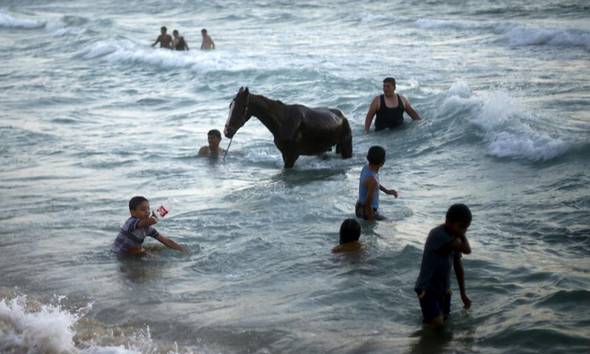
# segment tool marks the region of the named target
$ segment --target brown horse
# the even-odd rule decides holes
[[[272,100],[260,95],[250,94],[249,89],[241,87],[231,103],[229,115],[224,132],[225,136],[231,139],[240,128],[253,116],[257,117],[270,131],[274,137],[274,143],[282,154],[285,168],[292,168],[300,155],[318,155],[331,150],[335,144],[336,152],[341,154],[344,159],[352,157],[352,134],[348,121],[340,110],[325,108],[311,108],[301,105],[287,105],[280,101]]]

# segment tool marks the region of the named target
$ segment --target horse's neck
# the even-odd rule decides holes
[[[249,109],[251,114],[256,117],[276,136],[281,128],[281,119],[283,104],[280,102],[271,100],[261,95],[256,95],[250,94]]]

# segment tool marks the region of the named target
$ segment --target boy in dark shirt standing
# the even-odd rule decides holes
[[[466,309],[471,306],[471,301],[466,293],[464,279],[464,271],[461,258],[463,254],[471,254],[471,247],[465,235],[473,217],[470,210],[465,204],[455,204],[448,209],[445,223],[431,230],[425,244],[420,271],[415,287],[422,311],[424,323],[437,327],[442,326],[449,315],[451,295],[450,286],[450,275],[451,267],[454,268],[460,291],[461,298]]]

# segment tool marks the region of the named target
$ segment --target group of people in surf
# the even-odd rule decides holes
[[[471,307],[471,301],[466,293],[462,255],[472,253],[466,234],[473,218],[470,210],[465,204],[454,204],[447,210],[445,222],[431,230],[426,240],[419,274],[414,287],[421,309],[424,323],[440,328],[449,317],[451,296],[450,285],[450,269],[454,268],[460,291],[460,296],[465,308]],[[248,89],[241,88],[230,105],[230,114],[224,132],[231,139],[238,129],[254,114],[275,136],[275,143],[282,153],[286,168],[292,167],[294,162],[290,152],[294,143],[284,143],[285,136],[278,133],[288,126],[296,137],[300,137],[303,133],[297,130],[297,124],[316,128],[314,139],[308,140],[303,139],[301,143],[313,145],[305,154],[315,154],[329,149],[335,143],[345,158],[352,156],[350,128],[341,111],[332,109],[312,109],[299,105],[286,105],[279,101],[270,100],[260,95],[251,95]],[[152,226],[159,222],[154,212],[150,212],[149,200],[141,196],[135,196],[129,202],[130,216],[121,229],[112,247],[117,254],[145,254],[142,244],[147,236],[154,238],[169,248],[184,252],[185,248],[160,233]],[[367,163],[361,170],[355,212],[357,218],[369,221],[384,220],[379,208],[379,192],[398,197],[398,191],[380,185],[379,172],[386,162],[386,150],[380,146],[371,146],[366,155]],[[383,94],[374,97],[365,118],[364,131],[368,134],[375,116],[375,130],[396,129],[404,124],[404,111],[414,120],[422,120],[407,98],[396,93],[396,80],[389,77],[383,80]],[[359,241],[362,229],[358,219],[350,218],[341,223],[339,244],[332,249],[332,253],[346,253],[362,251],[363,247]],[[219,146],[222,138],[221,131],[214,129],[207,133],[208,144],[199,150],[199,156],[217,157],[224,152]],[[334,133],[335,138],[326,143],[317,142],[318,132]],[[290,112],[280,119],[278,112]],[[337,125],[325,123],[336,121]],[[265,112],[272,109],[274,113]]]
[[[189,47],[187,42],[184,37],[180,35],[179,30],[174,29],[171,37],[167,32],[167,27],[163,26],[162,25],[160,34],[152,45],[152,47],[156,46],[159,42],[161,48],[163,48],[180,51],[188,51]],[[206,29],[201,30],[202,39],[201,50],[210,50],[215,49],[215,44],[212,38],[208,33]]]

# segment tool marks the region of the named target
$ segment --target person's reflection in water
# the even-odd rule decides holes
[[[420,354],[441,353],[445,348],[453,339],[453,332],[447,328],[434,328],[424,327],[424,328],[414,333],[411,337],[420,337],[411,347],[409,353],[412,354]]]
[[[149,245],[145,247],[146,252],[138,255],[123,255],[117,257],[120,263],[119,270],[124,279],[134,283],[144,283],[153,280],[162,278],[162,263],[157,261],[161,258],[161,253],[166,251],[166,247],[159,245]]]

